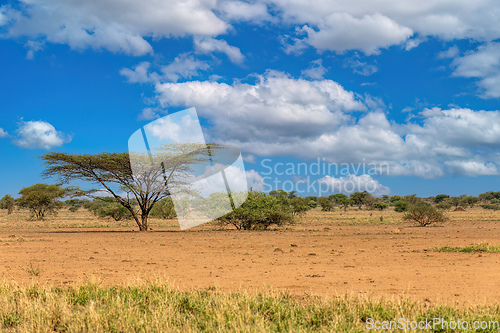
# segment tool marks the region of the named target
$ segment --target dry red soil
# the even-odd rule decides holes
[[[216,230],[206,227],[181,232],[170,226],[146,233],[133,232],[128,228],[78,229],[50,228],[0,229],[0,279],[25,283],[35,280],[57,284],[80,282],[93,275],[98,276],[107,284],[126,282],[138,277],[163,277],[182,290],[213,287],[234,291],[245,289],[285,289],[296,294],[338,295],[347,293],[375,296],[402,296],[435,302],[470,304],[495,303],[500,297],[500,253],[440,253],[431,251],[435,246],[464,246],[485,241],[499,246],[499,223],[495,221],[455,221],[443,225],[423,228],[400,224],[343,226],[301,225],[285,230],[259,231]],[[38,277],[29,274],[29,267],[41,270]]]

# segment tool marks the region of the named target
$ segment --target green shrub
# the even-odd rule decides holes
[[[15,207],[15,201],[13,197],[8,194],[1,199],[0,200],[0,209],[7,209],[9,215],[14,211]]]
[[[293,210],[288,197],[268,195],[264,193],[250,191],[246,200],[242,205],[231,212],[217,219],[218,223],[223,226],[228,225],[232,225],[239,229],[249,230],[256,229],[266,229],[272,225],[281,226],[293,222]]]
[[[403,199],[400,195],[393,195],[395,196],[391,196],[389,200],[392,203],[394,203]]]
[[[404,196],[403,200],[407,202],[411,205],[415,205],[419,203],[420,202],[422,202],[422,198],[420,198],[415,194],[410,194],[412,195],[408,195]]]
[[[95,215],[100,218],[104,218],[109,217],[113,218],[116,222],[124,219],[133,219],[132,215],[130,211],[117,202],[115,198],[111,197],[103,197],[105,198],[100,198],[84,203],[83,207],[87,209]]]
[[[373,206],[375,209],[379,209],[381,211],[387,208],[388,206],[389,205],[383,202],[375,202],[374,201]]]
[[[440,194],[436,196],[433,201],[438,204],[442,202],[446,199],[450,198],[450,196],[445,194]]]
[[[480,205],[482,208],[487,209],[496,210],[500,210],[500,205],[494,204],[484,204]]]
[[[324,211],[332,211],[334,207],[332,201],[327,197],[319,197],[318,199],[318,203],[321,207],[323,212]]]
[[[113,202],[109,203],[107,202],[103,202],[100,206],[98,210],[98,218],[112,217],[115,221],[119,221],[125,219],[133,219],[132,215],[129,210],[117,202]]]
[[[69,211],[71,212],[75,212],[79,210],[80,206],[70,206]]]
[[[297,215],[302,215],[307,211],[311,209],[310,205],[311,201],[305,198],[297,197],[293,197],[293,198],[288,200],[292,209],[292,214]],[[316,204],[313,200],[312,203]]]
[[[173,202],[171,198],[165,198],[154,204],[154,205],[150,212],[150,216],[154,218],[167,219],[172,219],[176,217],[176,214]]]
[[[311,209],[316,208],[318,205],[317,201],[317,197],[310,196],[305,198],[306,199],[308,204]]]
[[[98,215],[98,211],[100,206],[99,202],[96,200],[92,201],[90,201],[85,203],[83,206],[83,207],[91,212],[95,215],[97,216]]]
[[[436,205],[436,208],[444,210],[447,210],[451,208],[452,207],[451,203],[447,202],[448,201],[443,201]]]
[[[399,201],[394,202],[395,211],[398,212],[404,212],[408,210],[409,203],[407,201],[401,200],[397,200]]]
[[[403,220],[408,220],[414,222],[420,226],[424,227],[437,222],[443,222],[447,220],[443,213],[435,207],[428,203],[424,202],[420,202],[415,205],[410,206],[407,213],[403,216]]]

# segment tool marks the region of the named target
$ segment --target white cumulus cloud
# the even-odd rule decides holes
[[[257,171],[253,170],[248,170],[247,172],[246,170],[246,175],[248,187],[248,189],[252,189],[254,191],[264,191],[265,186],[265,182],[264,179]]]
[[[196,59],[191,55],[186,54],[182,54],[175,58],[173,62],[165,66],[163,66],[161,70],[164,76],[167,80],[175,82],[181,78],[190,78],[199,74],[199,71],[207,70],[211,67],[207,62]]]
[[[214,126],[214,135],[221,139],[228,139],[246,142],[250,139],[254,141],[269,141],[271,137],[277,146],[283,143],[286,147],[289,142],[317,135],[317,133],[336,127],[345,116],[341,111],[365,110],[366,106],[351,93],[345,90],[337,83],[331,80],[309,81],[300,79],[295,80],[280,72],[269,72],[259,77],[256,85],[240,83],[229,84],[206,81],[194,81],[179,83],[165,83],[156,85],[157,97],[161,107],[180,106],[191,105],[196,107],[200,115],[210,119]],[[257,152],[261,154],[256,146],[251,153]]]
[[[58,147],[66,143],[71,141],[71,137],[63,133],[56,130],[50,123],[43,121],[24,121],[19,124],[19,126],[16,132],[17,136],[14,142],[17,145],[22,148],[29,149],[50,149],[54,147]]]
[[[317,31],[306,26],[304,29],[307,33],[307,42],[319,50],[332,50],[341,53],[347,50],[360,50],[367,54],[378,54],[381,48],[386,48],[392,45],[399,44],[408,39],[414,33],[410,28],[400,25],[392,19],[378,13],[357,18],[347,13],[334,13],[324,19],[324,20],[319,26],[319,30]]]
[[[9,136],[7,132],[2,128],[0,128],[0,138],[4,138]]]
[[[317,60],[311,62],[311,66],[310,67],[306,69],[301,71],[301,74],[312,79],[323,79],[323,77],[327,72],[328,70],[322,65],[322,61],[321,59],[317,59]]]
[[[374,163],[387,166],[387,170],[381,172],[395,176],[400,175],[436,178],[452,174],[481,175],[499,172],[500,156],[497,152],[500,148],[500,111],[473,110],[464,108],[441,109],[437,107],[425,109],[419,113],[418,122],[397,123],[389,120],[385,112],[383,101],[369,96],[362,97],[345,89],[334,81],[323,79],[311,80],[295,79],[282,72],[270,71],[262,75],[256,75],[256,82],[252,84],[237,82],[230,84],[207,81],[191,81],[179,83],[164,83],[155,85],[158,108],[195,106],[200,116],[208,120],[211,139],[239,147],[245,155],[262,156],[291,156],[312,160],[323,157],[328,161],[338,163]]]
[[[490,43],[488,44],[479,46],[476,51],[457,58],[453,61],[453,65],[455,68],[453,74],[455,76],[478,79],[477,84],[481,91],[479,96],[486,98],[500,98],[500,43]]]
[[[378,181],[374,179],[368,174],[363,174],[358,176],[354,174],[350,174],[345,177],[340,177],[336,178],[328,175],[322,178],[318,179],[319,186],[326,185],[329,191],[335,193],[341,193],[348,194],[360,191],[367,191],[371,194],[375,196],[389,195],[391,192],[388,187],[383,185]]]
[[[49,0],[32,1],[22,0],[23,10],[19,11],[11,9],[5,14],[12,22],[8,27],[7,35],[12,37],[27,36],[33,36],[43,38],[52,43],[66,44],[75,49],[106,49],[112,52],[118,52],[136,56],[152,53],[153,49],[145,37],[164,38],[175,36],[193,35],[212,36],[221,34],[227,31],[229,24],[218,18],[214,11],[216,7],[216,1],[208,0],[176,1],[158,1],[154,0],[134,1],[99,0],[77,1]]]
[[[200,53],[205,54],[216,52],[220,52],[226,54],[230,61],[237,64],[241,64],[244,60],[244,56],[241,52],[239,48],[230,45],[225,41],[212,38],[195,38],[194,41],[195,50]]]

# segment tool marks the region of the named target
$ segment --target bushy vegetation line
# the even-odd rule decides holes
[[[247,193],[233,193],[233,195],[244,195],[246,199],[242,205],[233,211],[222,216],[227,210],[219,205],[227,200],[227,193],[212,193],[213,201],[195,197],[193,200],[200,200],[196,206],[201,207],[204,211],[213,213],[212,216],[220,216],[215,223],[221,226],[232,226],[243,230],[266,229],[272,226],[280,227],[294,222],[308,211],[319,206],[323,212],[331,212],[337,209],[345,211],[360,210],[381,211],[390,210],[402,213],[401,220],[411,222],[423,227],[436,223],[447,221],[446,211],[453,208],[460,211],[476,205],[485,209],[500,210],[500,192],[485,192],[476,197],[464,195],[453,197],[443,194],[425,198],[419,197],[415,194],[403,196],[398,195],[375,197],[367,191],[352,193],[348,195],[339,193],[321,197],[312,196],[301,197],[294,191],[273,190],[268,193],[251,191]],[[0,201],[0,209],[6,209],[10,215],[15,211],[16,206],[29,209],[32,217],[41,220],[65,207],[71,212],[75,212],[82,208],[87,209],[99,218],[111,218],[117,221],[138,219],[131,212],[135,210],[139,211],[140,202],[132,197],[123,198],[109,197],[94,197],[92,201],[87,199],[73,198],[62,202],[64,197],[75,196],[75,188],[62,188],[55,185],[37,184],[20,190],[21,196],[16,199],[6,194]],[[159,219],[172,219],[177,218],[172,198],[168,196],[148,204],[148,208],[142,215]],[[148,223],[144,222],[140,230],[145,231],[144,226]],[[380,215],[380,222],[385,218]],[[223,213],[216,213],[222,209]]]
[[[361,331],[365,329],[369,318],[380,321],[402,318],[418,321],[435,318],[441,318],[448,321],[500,321],[500,310],[498,306],[464,308],[425,304],[406,300],[373,300],[366,298],[340,297],[328,300],[320,297],[297,297],[284,292],[272,292],[256,294],[244,293],[223,293],[212,288],[203,291],[181,292],[160,280],[128,285],[105,287],[97,282],[88,282],[78,286],[64,288],[34,284],[26,287],[0,282],[0,331],[5,332],[87,332],[188,332],[203,331],[226,332],[344,332]]]

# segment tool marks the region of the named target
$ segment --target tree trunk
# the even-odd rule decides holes
[[[141,232],[144,231],[148,231],[148,215],[146,214],[142,214],[141,217],[141,223],[139,224],[139,228]]]

